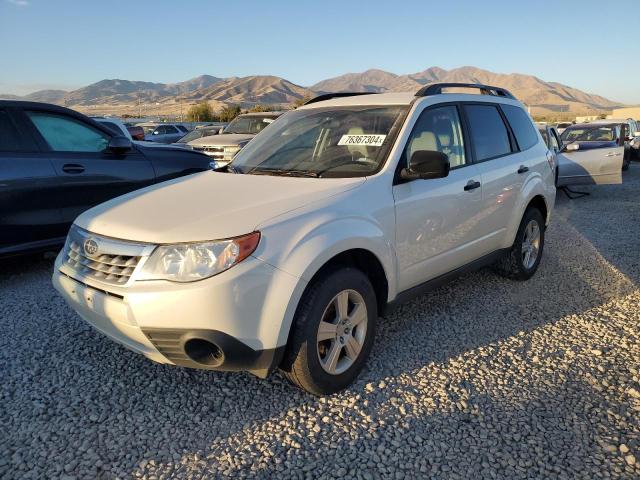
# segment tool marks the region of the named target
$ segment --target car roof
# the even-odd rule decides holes
[[[512,99],[495,95],[470,94],[462,93],[441,93],[436,95],[420,96],[416,96],[415,92],[390,92],[388,93],[358,94],[351,96],[343,96],[315,102],[301,106],[299,109],[308,109],[324,107],[355,106],[361,106],[400,105],[409,105],[417,100],[437,98],[443,102],[450,101],[482,101],[498,103],[502,103],[523,106],[518,100]]]
[[[615,122],[604,121],[606,122],[591,122],[575,124],[568,127],[567,128],[566,130],[584,128],[588,128],[595,125],[600,126],[611,126],[611,127],[619,125],[619,123],[614,121]]]
[[[237,116],[244,116],[242,117],[249,116],[279,116],[287,112],[284,111],[270,111],[266,112],[252,112],[244,113]]]

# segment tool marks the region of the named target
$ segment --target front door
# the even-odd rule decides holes
[[[435,150],[448,154],[452,170],[446,178],[406,181],[401,180],[393,187],[396,215],[396,246],[398,266],[399,289],[402,291],[439,276],[478,258],[477,249],[480,233],[482,194],[481,177],[477,166],[471,164],[457,105],[447,105],[428,108],[422,112],[409,138],[401,160],[401,165],[406,165],[413,152],[420,150]]]
[[[33,110],[25,112],[27,118],[41,137],[44,147],[48,150],[47,155],[52,163],[59,180],[53,201],[60,207],[63,223],[68,227],[79,214],[92,207],[107,200],[148,185],[155,181],[155,175],[152,165],[144,155],[134,147],[125,154],[113,154],[107,148],[110,138],[108,134],[77,118],[59,113]]]

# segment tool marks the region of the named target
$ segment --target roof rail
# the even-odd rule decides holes
[[[335,98],[348,97],[353,96],[368,95],[376,92],[337,92],[335,93],[330,93],[322,94],[307,101],[302,105],[307,105],[318,102],[328,100]]]
[[[441,94],[444,88],[470,88],[479,89],[482,95],[490,95],[503,97],[513,99],[517,99],[509,91],[504,88],[480,84],[458,83],[436,83],[427,85],[416,92],[415,97],[421,97]]]

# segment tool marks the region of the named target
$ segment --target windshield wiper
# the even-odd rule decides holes
[[[246,173],[253,174],[258,174],[271,175],[282,176],[303,177],[307,177],[318,178],[319,176],[317,172],[310,171],[304,170],[299,170],[277,169],[255,168]]]

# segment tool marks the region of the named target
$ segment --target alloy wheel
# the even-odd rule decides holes
[[[364,299],[361,294],[354,290],[348,289],[340,292],[331,300],[325,309],[320,322],[317,334],[317,351],[321,366],[328,373],[332,375],[338,375],[346,371],[352,366],[359,356],[366,338],[368,318],[367,309]]]

